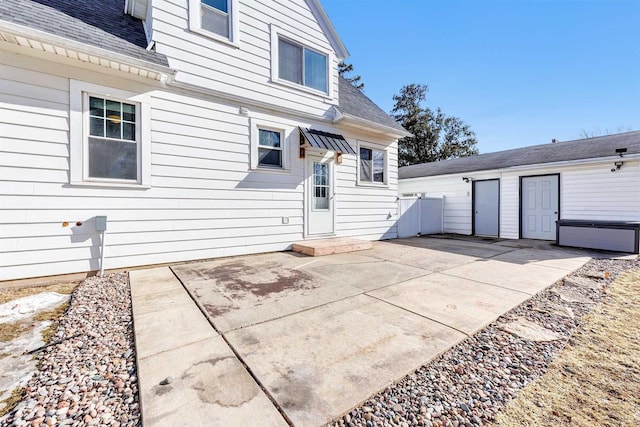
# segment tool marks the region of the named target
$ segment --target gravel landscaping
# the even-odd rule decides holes
[[[607,287],[621,272],[640,268],[640,260],[620,260],[594,259],[566,278],[507,313],[481,331],[421,368],[367,400],[364,404],[328,425],[335,426],[473,426],[490,424],[501,409],[528,383],[545,373],[552,359],[566,344],[582,318],[604,296]],[[523,330],[524,337],[533,331],[533,339],[525,339],[508,331]],[[538,330],[527,327],[533,322]]]
[[[329,424],[340,426],[472,426],[492,423],[499,411],[527,384],[544,373],[555,355],[565,346],[584,315],[605,295],[608,285],[620,272],[640,268],[640,260],[600,260],[593,260],[566,278],[507,313],[478,333],[369,399],[362,405]],[[48,346],[34,353],[39,369],[28,383],[20,403],[0,421],[0,426],[87,425],[140,426],[140,418],[129,283],[127,272],[86,279],[74,292],[68,312],[61,318],[58,330]]]
[[[61,319],[57,332],[48,346],[34,353],[38,361],[38,370],[31,379],[24,390],[24,397],[13,410],[0,420],[0,426],[83,425],[140,426],[140,419],[129,285],[128,273],[117,273],[100,277],[88,278],[74,291],[69,309]]]

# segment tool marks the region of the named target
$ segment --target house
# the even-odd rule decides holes
[[[556,240],[561,244],[602,249],[619,249],[638,253],[638,224],[640,220],[640,131],[618,134],[572,141],[539,145],[436,162],[408,166],[399,168],[399,192],[404,195],[417,194],[443,198],[443,232],[469,235],[492,236],[508,239],[524,238],[529,239]]]
[[[396,237],[397,139],[409,134],[370,100],[338,75],[337,64],[349,54],[318,0],[84,0],[2,0],[0,10],[0,280],[4,280],[228,256],[290,249],[292,242],[330,236],[349,236],[371,240]]]

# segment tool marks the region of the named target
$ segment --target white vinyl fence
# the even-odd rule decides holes
[[[443,232],[443,198],[427,197],[402,197],[398,199],[398,210],[399,214],[398,225],[398,238],[410,237],[425,234],[438,234]]]

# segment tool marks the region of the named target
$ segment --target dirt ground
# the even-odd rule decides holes
[[[540,426],[544,425],[603,426],[640,425],[640,271],[633,271],[620,276],[608,289],[606,298],[588,314],[565,349],[553,362],[545,375],[527,386],[504,410],[497,418],[495,424],[501,426]]]

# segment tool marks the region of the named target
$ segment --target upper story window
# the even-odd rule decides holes
[[[279,78],[287,81],[305,86],[326,93],[327,91],[328,59],[326,55],[286,39],[278,38],[278,62]]]
[[[386,184],[386,150],[374,149],[376,148],[365,146],[359,146],[359,183],[364,184]]]
[[[237,43],[238,39],[237,35],[238,19],[237,4],[238,0],[189,0],[189,24],[191,30],[215,39],[233,44]]]
[[[229,8],[229,0],[201,0],[201,9],[200,13],[201,17],[201,28],[204,30],[213,32],[224,37],[229,38],[230,29]]]
[[[298,41],[300,36],[293,32],[283,29],[272,24],[270,25],[271,39],[271,82],[323,97],[331,100],[335,95],[332,89],[335,85],[334,74],[336,70],[331,68],[336,64],[334,54],[330,48],[322,45],[321,40],[316,44],[302,43]]]

